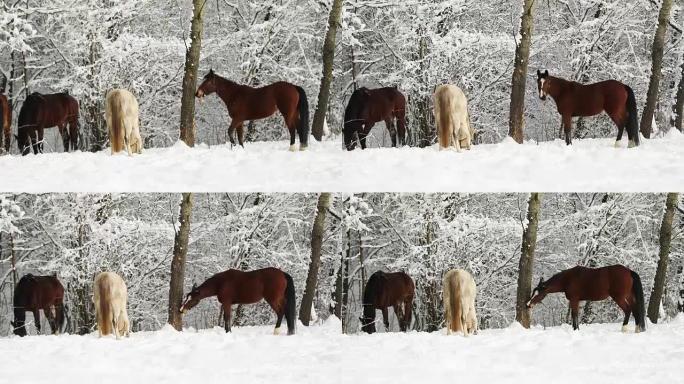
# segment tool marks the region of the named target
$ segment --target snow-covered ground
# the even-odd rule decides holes
[[[667,323],[650,326],[645,334],[621,333],[619,324],[582,325],[577,333],[568,326],[525,330],[515,324],[507,329],[486,330],[473,337],[447,336],[442,333],[385,333],[370,335],[341,335],[339,321],[333,318],[322,325],[308,328],[299,325],[296,336],[272,336],[272,327],[235,327],[231,335],[218,328],[198,332],[188,331],[180,333],[166,328],[160,331],[135,333],[128,339],[99,338],[93,334],[85,336],[35,336],[0,339],[1,383],[71,383],[78,382],[117,383],[160,382],[223,383],[393,383],[578,383],[680,383],[684,361],[684,316]]]
[[[560,139],[553,142],[515,144],[510,138],[499,144],[480,145],[467,152],[438,151],[434,148],[377,148],[344,152],[338,139],[319,143],[313,140],[308,151],[291,153],[286,142],[247,143],[245,149],[231,149],[229,145],[188,147],[180,142],[169,148],[146,149],[142,155],[130,157],[126,155],[111,156],[107,150],[97,153],[48,153],[37,156],[0,156],[0,178],[4,192],[118,192],[226,192],[258,191],[263,192],[435,192],[439,191],[452,192],[562,192],[573,191],[658,192],[684,190],[684,135],[674,129],[663,137],[644,141],[639,148],[627,149],[625,139],[621,148],[615,148],[613,138],[576,140],[569,148]]]

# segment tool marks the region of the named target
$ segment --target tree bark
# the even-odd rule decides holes
[[[665,279],[667,272],[672,234],[672,226],[675,208],[678,202],[678,193],[668,193],[666,200],[666,207],[661,224],[659,238],[659,259],[649,302],[648,309],[648,317],[652,323],[657,323],[659,315],[659,310],[665,287]]]
[[[530,315],[526,304],[530,297],[532,286],[533,264],[536,244],[540,205],[540,193],[532,193],[528,201],[527,224],[523,231],[521,251],[521,257],[519,262],[518,283],[516,298],[516,320],[526,328],[530,328]]]
[[[299,318],[303,325],[308,326],[311,319],[311,311],[317,283],[321,256],[326,214],[330,205],[331,193],[320,193],[317,206],[317,213],[314,222],[311,234],[311,256],[304,294],[300,306]]]
[[[195,140],[195,126],[194,122],[195,110],[195,93],[200,55],[203,30],[203,11],[207,0],[193,0],[193,15],[190,34],[191,40],[190,46],[186,52],[185,66],[182,87],[180,130],[180,139],[184,141],[190,147],[194,146]]]
[[[343,0],[334,0],[330,12],[328,20],[328,28],[325,38],[323,48],[323,63],[322,76],[319,91],[317,105],[312,124],[312,134],[317,141],[321,141],[323,135],[325,118],[328,107],[334,59],[335,49],[336,35],[341,15]]]
[[[651,55],[652,63],[651,73],[646,103],[642,115],[640,126],[640,131],[646,139],[650,138],[652,130],[652,123],[658,96],[664,46],[670,13],[672,6],[672,0],[663,0],[658,17],[658,24],[653,42]]]
[[[192,210],[192,193],[183,193],[181,202],[179,219],[180,223],[180,228],[176,231],[174,241],[173,258],[171,266],[171,272],[168,309],[168,323],[172,325],[176,330],[182,331],[182,316],[180,312],[180,308],[183,297],[183,289],[185,272],[185,268],[189,239],[191,214]]]
[[[521,19],[521,24],[520,33],[521,39],[516,48],[514,68],[512,84],[509,120],[509,134],[517,143],[523,143],[524,115],[526,79],[528,66],[529,53],[531,42],[533,23],[533,7],[536,0],[523,0],[523,13]]]
[[[675,114],[674,127],[681,131],[684,131],[684,60],[681,65],[681,76],[679,82],[674,109]]]

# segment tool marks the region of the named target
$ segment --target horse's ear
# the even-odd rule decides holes
[[[195,283],[194,282],[191,290],[193,291],[197,289],[197,284]]]
[[[546,69],[544,75],[547,76],[549,75],[548,69]]]
[[[210,68],[209,74],[211,75],[215,75],[214,74],[213,68]]]
[[[541,76],[541,72],[538,68],[537,70],[537,76],[540,77]]]
[[[544,280],[543,281],[543,277],[540,277],[539,284],[538,282],[539,285],[543,284]]]

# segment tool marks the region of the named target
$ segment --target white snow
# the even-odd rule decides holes
[[[479,145],[467,152],[439,151],[434,148],[373,148],[348,152],[343,150],[339,138],[319,143],[311,138],[309,150],[301,152],[289,152],[287,142],[267,142],[247,143],[245,149],[231,149],[230,145],[186,147],[181,141],[169,148],[146,149],[143,154],[131,157],[124,154],[111,156],[108,149],[98,153],[48,153],[23,157],[16,155],[0,157],[0,178],[4,192],[164,192],[175,191],[220,192],[228,191],[291,192],[329,191],[336,192],[525,192],[533,191],[556,192],[614,191],[619,192],[657,192],[681,190],[684,185],[684,136],[674,129],[661,137],[643,141],[640,147],[627,150],[625,138],[621,148],[615,148],[613,138],[576,140],[568,147],[561,139],[551,142],[516,144],[509,138],[498,144]]]
[[[670,322],[650,326],[645,333],[620,333],[620,324],[582,325],[580,331],[573,331],[567,326],[526,330],[515,324],[506,329],[485,330],[472,337],[446,336],[443,332],[427,333],[393,333],[342,335],[339,319],[331,319],[319,326],[304,327],[300,324],[296,336],[272,336],[272,327],[235,327],[232,334],[225,334],[221,328],[199,331],[178,332],[167,327],[159,331],[133,333],[129,339],[99,338],[94,334],[83,336],[76,335],[13,337],[0,339],[0,355],[3,366],[0,382],[53,383],[95,382],[102,383],[174,382],[211,383],[403,383],[421,382],[448,383],[577,383],[578,379],[585,383],[667,383],[680,381],[684,359],[684,315]]]

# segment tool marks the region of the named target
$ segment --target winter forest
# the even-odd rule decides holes
[[[474,276],[477,286],[476,308],[481,329],[508,327],[516,318],[516,292],[523,231],[527,224],[528,194],[331,194],[323,227],[319,271],[316,279],[311,319],[314,324],[334,315],[341,319],[343,333],[360,332],[361,292],[369,276],[377,270],[407,272],[416,283],[413,329],[430,332],[443,329],[442,277],[445,272],[454,268],[466,269]],[[56,274],[65,287],[68,331],[81,334],[95,331],[92,291],[93,276],[105,270],[118,272],[128,284],[128,309],[133,331],[159,330],[167,321],[168,293],[175,234],[179,229],[178,194],[22,194],[1,196],[0,206],[0,294],[0,334],[10,335],[13,284],[24,274]],[[316,194],[198,194],[194,198],[183,291],[214,274],[230,268],[246,270],[275,266],[293,275],[298,306],[303,295],[312,253],[311,234],[318,203]],[[664,194],[543,194],[541,200],[532,283],[575,265],[594,267],[622,264],[640,273],[648,301],[658,264],[660,228],[666,206]],[[684,310],[684,247],[681,208],[675,207],[668,268],[659,315],[667,320]],[[568,304],[563,294],[555,294],[531,311],[532,324],[555,326],[568,322]],[[212,297],[184,316],[183,326],[200,329],[223,325],[218,302]],[[274,315],[265,303],[234,308],[233,326],[273,324]],[[582,305],[582,323],[608,323],[618,321],[622,313],[611,300]],[[391,315],[391,331],[398,331],[397,320]]]
[[[98,150],[109,145],[102,107],[106,91],[119,86],[133,91],[140,103],[141,130],[146,148],[170,146],[177,141],[185,51],[188,47],[192,4],[189,0],[8,1],[0,5],[0,76],[16,117],[21,103],[30,92],[68,92],[80,101],[82,150]],[[355,87],[397,86],[407,97],[408,145],[425,146],[435,141],[431,99],[435,85],[449,82],[459,85],[468,96],[472,123],[477,131],[476,143],[495,143],[506,137],[511,87],[510,81],[519,34],[521,5],[519,1],[395,1],[361,0],[344,2],[337,39],[327,123],[333,135],[340,134],[344,106]],[[615,78],[633,87],[641,116],[649,83],[652,35],[658,21],[659,1],[650,0],[548,0],[536,2],[525,99],[525,138],[544,142],[558,137],[559,117],[551,104],[539,101],[533,76],[535,69],[548,69],[551,74],[586,83]],[[318,96],[323,43],[331,1],[294,0],[236,1],[205,1],[203,37],[198,75],[202,76],[211,68],[225,77],[244,84],[261,85],[284,79],[302,86],[313,102]],[[680,1],[673,2],[663,49],[662,73],[655,115],[654,135],[676,125],[676,103],[682,105],[684,58],[682,28],[684,15]],[[220,99],[212,97],[196,109],[197,141],[212,145],[226,143],[229,119]],[[247,125],[247,141],[281,140],[287,136],[279,116]],[[586,124],[580,118],[573,134],[576,138],[612,136],[614,126],[604,115]],[[387,145],[389,138],[383,126],[377,125],[370,139],[370,146]],[[47,131],[48,151],[62,151],[56,130]]]

